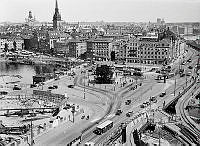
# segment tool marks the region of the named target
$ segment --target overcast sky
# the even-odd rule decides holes
[[[58,0],[59,11],[63,20],[67,22],[76,21],[117,21],[140,22],[149,22],[147,21],[155,22],[157,17],[164,18],[166,22],[200,22],[200,0]],[[24,22],[26,17],[28,16],[28,12],[30,9],[38,21],[52,21],[54,11],[55,7],[55,0],[0,0],[0,22],[4,21],[19,22]]]

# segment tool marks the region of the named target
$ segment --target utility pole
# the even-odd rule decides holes
[[[28,139],[27,138],[27,143],[29,146],[33,146],[34,142],[33,137],[33,129],[32,118],[31,118],[30,131],[31,129],[30,133],[31,131],[30,136],[30,143],[28,143]]]
[[[175,97],[176,85],[176,77],[175,80],[175,84],[174,91],[174,95]]]
[[[31,121],[31,146],[33,146],[33,129],[32,118]]]

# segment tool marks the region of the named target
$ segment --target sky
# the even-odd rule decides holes
[[[116,22],[156,22],[156,18],[164,18],[166,22],[200,22],[200,0],[58,0],[59,11],[63,20],[67,22],[88,21],[88,22],[95,21]],[[0,0],[0,22],[8,21],[11,22],[24,22],[26,17],[28,17],[28,12],[31,11],[38,21],[52,21],[55,8],[55,0]]]

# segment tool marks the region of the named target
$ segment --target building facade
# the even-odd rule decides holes
[[[90,58],[94,58],[98,60],[110,60],[111,58],[112,45],[112,41],[109,39],[91,39],[87,41],[87,51],[89,55]]]
[[[128,63],[134,63],[153,64],[167,64],[172,61],[173,58],[175,58],[177,48],[175,47],[178,47],[177,44],[171,43],[173,42],[168,39],[164,39],[160,40],[159,41],[158,36],[142,36],[144,37],[131,38],[128,40],[122,40],[114,43],[113,48],[113,49],[115,52],[115,56],[116,60]]]
[[[69,55],[68,53],[69,57],[72,57],[77,58],[81,56],[81,54],[84,54],[87,50],[87,43],[83,40],[71,39],[73,40],[69,40],[68,45]]]
[[[13,49],[17,50],[21,50],[23,49],[24,41],[21,37],[17,37],[11,36],[12,37],[8,36],[2,36],[4,37],[0,37],[0,52],[3,52],[6,48],[8,52],[9,51]],[[4,47],[8,46],[7,47],[7,48]]]

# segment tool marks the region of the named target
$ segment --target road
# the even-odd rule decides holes
[[[154,80],[153,75],[152,78],[144,79],[142,82],[142,86],[137,88],[136,90],[131,90],[131,87],[127,86],[118,90],[114,91],[110,91],[96,88],[91,86],[84,86],[83,79],[86,76],[78,73],[78,78],[76,78],[76,85],[74,89],[70,89],[66,88],[68,84],[62,78],[62,82],[58,81],[54,81],[43,87],[46,88],[50,85],[57,84],[60,86],[59,91],[51,91],[57,93],[58,92],[62,94],[66,92],[70,93],[70,100],[75,101],[86,106],[90,106],[92,110],[91,116],[90,120],[84,120],[80,121],[80,116],[75,119],[76,123],[73,124],[65,123],[37,138],[35,140],[36,145],[42,145],[40,146],[51,145],[65,145],[69,141],[70,137],[76,136],[78,132],[79,133],[83,132],[82,143],[83,144],[88,141],[93,141],[99,144],[104,142],[106,137],[110,135],[114,132],[115,128],[100,136],[95,135],[93,132],[97,124],[98,124],[109,119],[114,122],[114,127],[118,127],[121,123],[125,123],[127,121],[131,122],[133,117],[135,117],[139,112],[149,111],[150,106],[142,110],[139,106],[145,101],[149,101],[150,96],[157,96],[158,100],[157,104],[152,104],[150,108],[157,108],[163,105],[163,101],[169,98],[173,98],[172,94],[176,86],[176,94],[177,94],[182,87],[184,83],[187,79],[187,76],[182,78],[175,77],[171,79],[168,79],[166,83],[160,83]],[[163,98],[158,97],[159,94],[165,90],[168,94]],[[123,113],[119,116],[115,115],[117,109],[123,109]],[[135,111],[132,117],[126,117],[126,113],[129,111]],[[176,70],[179,66],[180,61],[175,61],[173,66]],[[127,99],[131,99],[132,101],[130,105],[125,105],[124,102]],[[192,54],[190,51],[184,59],[188,59]],[[83,98],[84,90],[85,87],[86,99]],[[89,96],[96,97],[95,98],[88,98]],[[175,86],[175,79],[177,81]],[[132,86],[134,86],[134,82]]]

